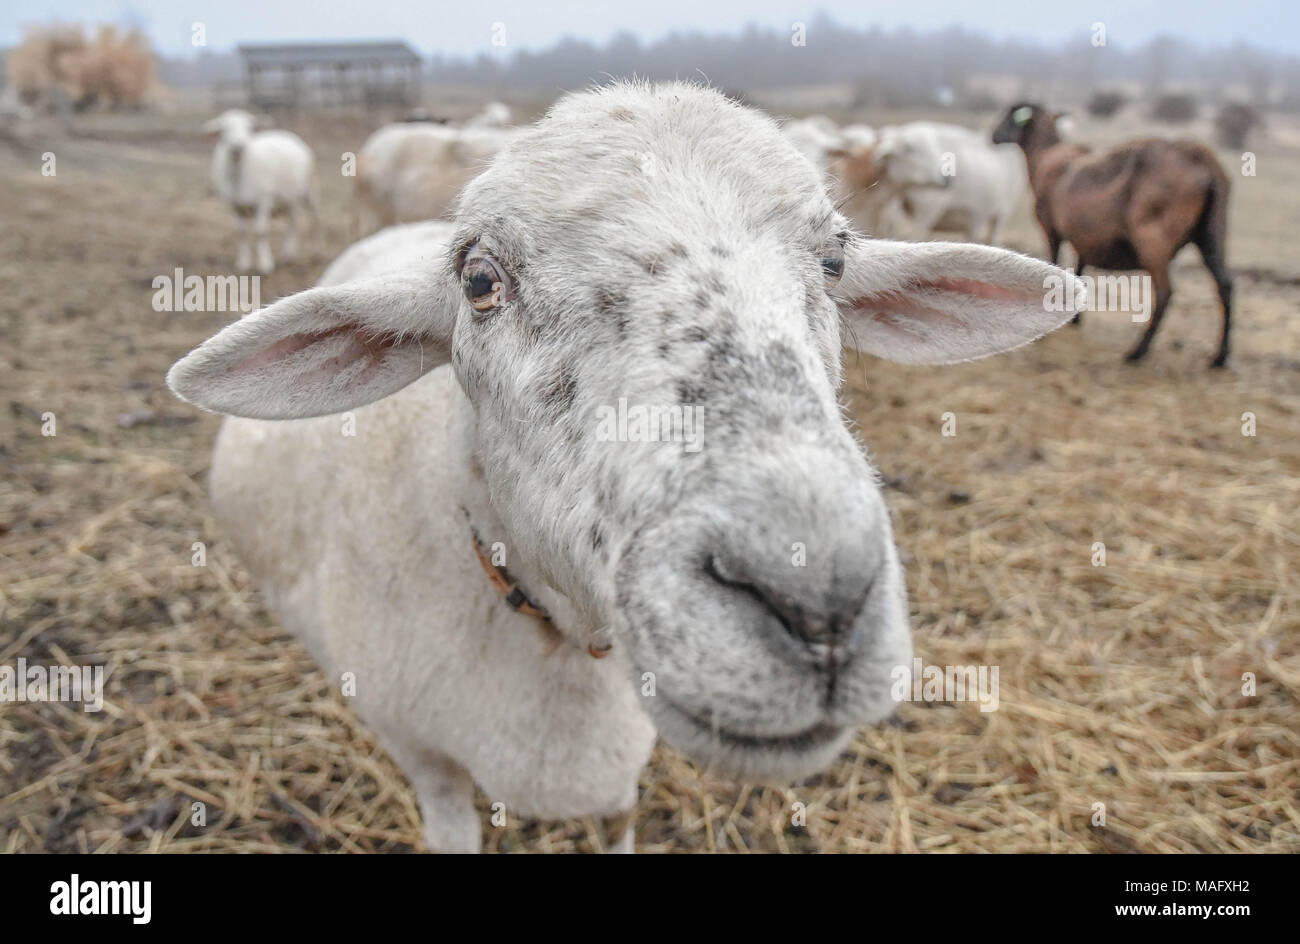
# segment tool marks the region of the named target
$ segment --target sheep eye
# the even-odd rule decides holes
[[[823,250],[821,264],[827,287],[832,286],[838,282],[843,274],[845,262],[843,244],[837,239],[832,239]]]
[[[477,243],[466,252],[461,272],[462,287],[467,299],[476,311],[488,312],[513,299],[513,286],[509,277],[496,260],[479,248]]]

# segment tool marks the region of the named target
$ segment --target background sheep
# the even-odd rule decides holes
[[[247,270],[252,267],[252,239],[256,239],[257,269],[268,274],[275,268],[269,245],[270,220],[273,214],[282,211],[288,215],[289,227],[282,251],[284,258],[293,259],[299,251],[301,216],[304,212],[311,216],[314,229],[319,224],[314,179],[315,158],[310,149],[296,134],[283,130],[256,131],[257,119],[242,110],[229,110],[204,125],[205,131],[220,135],[212,157],[211,180],[216,194],[233,208],[239,228],[238,269]]]
[[[932,122],[915,122],[884,130],[871,156],[883,179],[882,186],[900,209],[892,233],[918,239],[927,238],[937,228],[961,228],[969,240],[995,245],[1001,242],[1003,228],[1024,197],[1025,183],[1021,157],[1014,148],[990,144],[984,134],[951,124]]]
[[[1077,253],[1079,275],[1088,266],[1107,269],[1144,269],[1150,274],[1156,296],[1148,328],[1126,359],[1133,361],[1145,356],[1164,316],[1173,292],[1168,269],[1176,253],[1185,245],[1195,243],[1215,282],[1222,308],[1223,326],[1219,348],[1211,367],[1225,367],[1229,353],[1233,282],[1226,268],[1226,236],[1230,181],[1211,150],[1194,141],[1140,140],[1097,154],[1084,145],[1061,141],[1056,116],[1029,102],[1012,106],[993,134],[993,141],[1017,143],[1023,151],[1034,196],[1036,216],[1046,236],[1051,260],[1056,263],[1063,242],[1069,242]]]
[[[500,102],[489,102],[481,111],[464,122],[464,127],[471,128],[502,128],[511,125],[512,113],[508,106]]]
[[[840,127],[827,117],[819,116],[785,122],[782,129],[787,138],[821,173],[838,206],[862,232],[877,235],[890,235],[891,219],[885,212],[897,194],[885,180],[885,166],[875,158],[880,134],[866,125],[856,124]]]
[[[463,127],[399,123],[382,127],[367,139],[357,157],[354,205],[354,228],[357,235],[365,235],[395,223],[432,219],[445,216],[459,190],[486,165],[487,161],[513,137],[513,130],[493,127]]]

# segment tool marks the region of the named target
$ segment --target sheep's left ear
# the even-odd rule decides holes
[[[898,363],[937,364],[971,360],[1013,349],[1052,331],[1083,309],[1087,299],[1082,285],[1073,275],[1041,261],[1017,253],[983,245],[934,242],[910,243],[852,237],[845,251],[845,267],[841,280],[832,290],[845,322],[845,342],[860,350]]]
[[[167,375],[168,385],[178,397],[210,411],[260,419],[287,419],[322,415],[354,409],[395,392],[449,359],[455,315],[463,301],[458,283],[446,273],[421,273],[387,275],[306,290],[244,317],[222,330],[175,364]]]

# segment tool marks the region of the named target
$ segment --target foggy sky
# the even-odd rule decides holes
[[[567,36],[603,42],[623,30],[645,42],[675,31],[734,34],[750,23],[788,33],[796,20],[809,24],[807,46],[816,48],[815,20],[820,10],[846,26],[911,27],[923,32],[956,25],[997,38],[1017,38],[1055,45],[1072,37],[1086,42],[1093,22],[1105,22],[1108,44],[1131,49],[1162,33],[1210,46],[1226,46],[1237,40],[1285,53],[1300,53],[1300,3],[1295,0],[1085,0],[923,0],[788,2],[781,0],[556,0],[278,0],[8,0],[0,5],[0,48],[20,42],[23,25],[61,20],[69,22],[112,22],[143,27],[160,53],[174,56],[192,54],[191,25],[203,21],[209,50],[227,51],[240,42],[404,38],[423,54],[508,57],[514,50],[540,50]],[[491,44],[493,23],[505,24],[505,47]]]

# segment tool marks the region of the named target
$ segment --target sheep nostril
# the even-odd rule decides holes
[[[778,621],[789,636],[804,646],[816,662],[833,669],[849,660],[854,639],[853,624],[865,601],[866,595],[852,604],[827,612],[817,612],[807,609],[792,597],[741,576],[737,571],[712,556],[706,567],[706,571],[712,579],[734,591],[745,593],[763,605]]]

